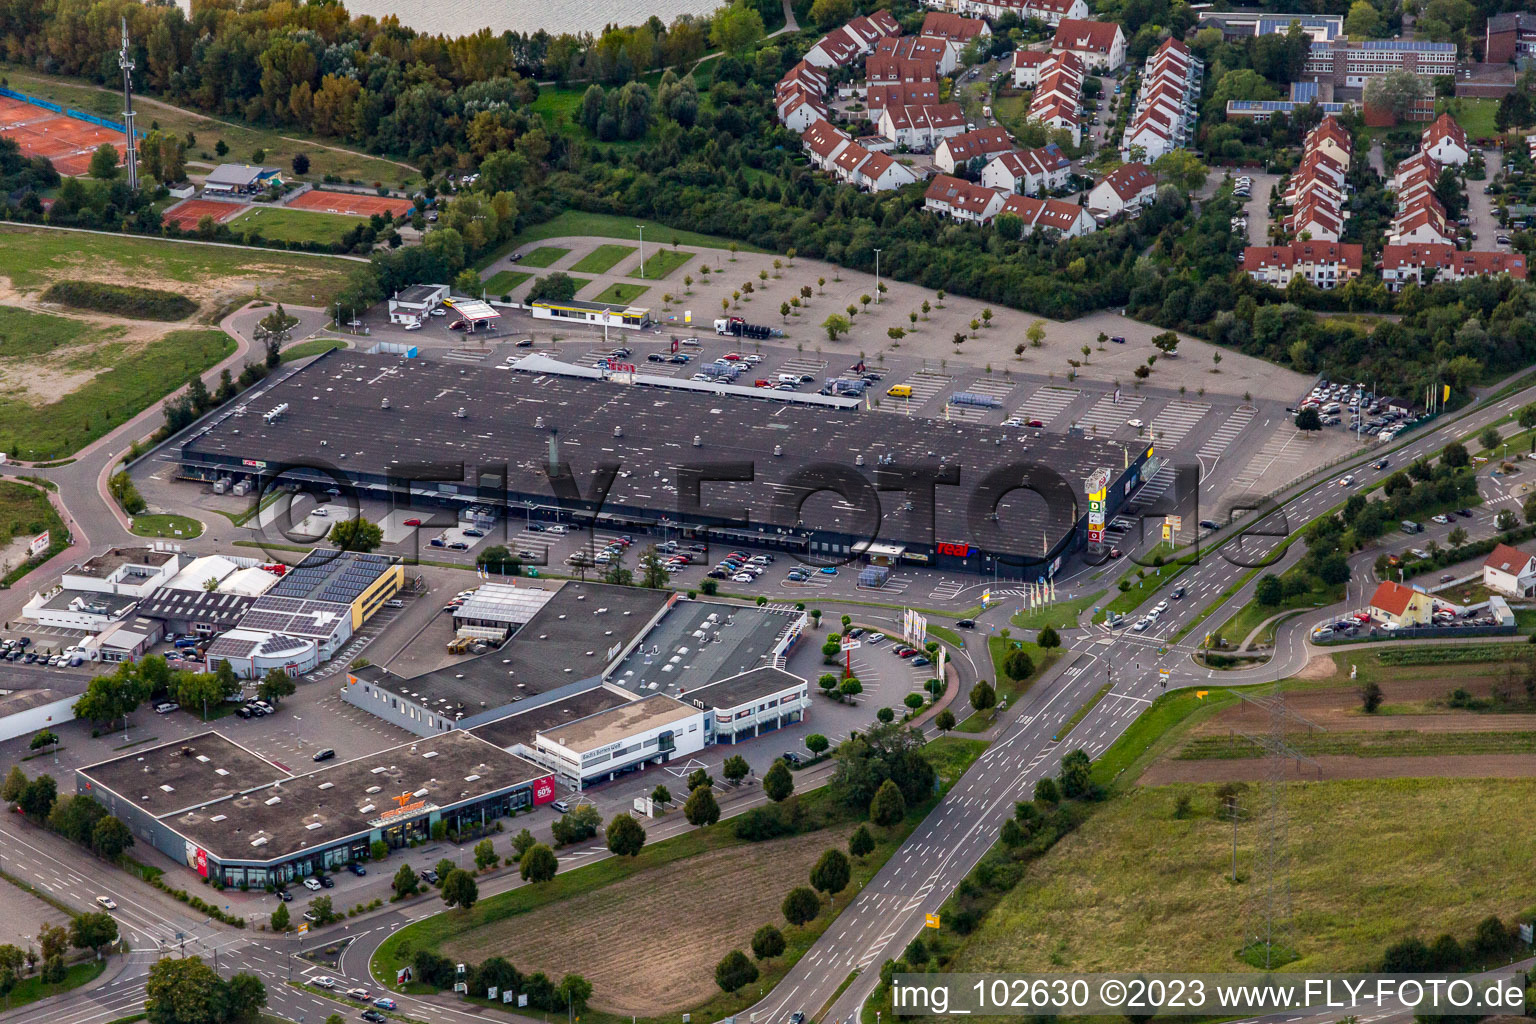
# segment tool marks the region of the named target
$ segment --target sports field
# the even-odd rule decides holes
[[[121,163],[125,133],[55,112],[45,107],[0,95],[0,133],[16,141],[23,155],[29,157],[39,156],[48,158],[61,175],[77,176],[85,173],[93,153],[104,142],[114,144]]]
[[[394,217],[406,216],[414,211],[414,205],[408,200],[398,198],[320,190],[314,189],[295,197],[286,204],[289,208],[329,213],[368,217],[378,213],[387,213]]]
[[[225,222],[248,208],[246,204],[199,199],[187,199],[166,210],[162,218],[165,223],[175,223],[184,231],[194,231],[204,216],[212,217],[215,223]]]
[[[358,226],[356,218],[342,215],[264,206],[256,206],[230,223],[231,229],[241,234],[255,229],[263,238],[288,242],[331,244],[339,243],[344,235]]]

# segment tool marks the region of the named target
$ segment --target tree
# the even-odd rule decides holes
[[[1155,175],[1162,181],[1187,194],[1191,194],[1197,191],[1204,185],[1210,171],[1190,150],[1180,148],[1171,150],[1153,162],[1151,168]]]
[[[650,589],[660,589],[667,586],[669,579],[669,575],[664,562],[654,545],[648,545],[641,554],[639,561],[639,565],[641,572],[641,586]]]
[[[1260,577],[1255,586],[1255,599],[1262,605],[1271,607],[1279,604],[1284,597],[1284,588],[1279,577],[1271,573],[1267,573]]]
[[[1393,70],[1382,76],[1369,78],[1364,88],[1364,99],[1367,107],[1382,109],[1398,121],[1406,120],[1420,100],[1428,97],[1428,86],[1416,73],[1406,70]]]
[[[468,910],[478,899],[478,887],[473,877],[469,872],[456,868],[447,875],[443,882],[441,892],[443,900],[448,906]]]
[[[420,888],[420,881],[415,869],[408,864],[402,864],[393,879],[392,885],[396,898],[402,899],[417,894]],[[477,861],[478,859],[478,846],[477,848]]]
[[[91,177],[101,180],[111,180],[117,177],[120,160],[119,154],[115,146],[110,143],[102,143],[93,153],[88,166],[88,172]]]
[[[825,330],[830,341],[836,341],[839,335],[848,332],[851,328],[851,323],[848,317],[838,313],[833,313],[828,316],[821,325]]]
[[[870,820],[875,824],[882,827],[891,827],[897,825],[904,819],[906,812],[906,802],[900,787],[892,779],[887,779],[880,784],[870,805],[869,814]]]
[[[750,767],[744,757],[737,755],[731,755],[725,759],[722,765],[723,774],[728,781],[735,783],[740,782],[750,771]]]
[[[145,983],[145,1010],[147,1018],[153,1024],[205,1024],[223,1019],[222,1007],[223,983],[216,973],[197,956],[181,959],[163,958],[152,965]]]
[[[258,688],[258,696],[262,699],[274,704],[279,704],[283,698],[293,695],[296,691],[296,685],[292,677],[282,669],[274,667],[265,674]]]
[[[840,697],[843,701],[851,703],[853,698],[862,692],[862,684],[857,678],[849,677],[841,681],[838,688]]]
[[[759,960],[768,959],[782,954],[786,948],[786,942],[782,933],[778,928],[771,924],[765,924],[755,932],[751,942],[751,947],[755,958]]]
[[[35,751],[55,745],[60,741],[57,734],[48,729],[43,729],[35,735],[30,742],[29,749]]]
[[[684,805],[684,816],[689,823],[695,826],[706,826],[715,824],[720,816],[720,809],[711,789],[705,785],[691,791]]]
[[[781,802],[793,793],[794,783],[792,774],[786,762],[782,759],[776,759],[763,777],[763,790],[770,800],[776,803]]]
[[[1052,805],[1059,803],[1060,799],[1060,794],[1055,780],[1048,776],[1040,779],[1035,785],[1033,793],[1034,800],[1040,803]]]
[[[87,912],[79,915],[72,920],[70,927],[70,941],[76,948],[89,949],[100,956],[103,949],[116,941],[119,935],[117,921],[107,912]]]
[[[552,827],[552,836],[558,845],[569,845],[595,836],[602,821],[599,811],[593,805],[584,803],[577,806],[557,820]]]
[[[291,161],[291,165],[293,170],[296,175],[302,176],[308,173],[310,166],[310,159],[306,153],[300,152],[294,155]]]
[[[61,954],[55,954],[44,958],[42,969],[39,976],[42,983],[46,985],[57,985],[63,982],[67,976],[68,969]]]
[[[1086,752],[1078,748],[1066,755],[1062,760],[1058,775],[1061,791],[1064,796],[1071,799],[1082,799],[1093,795],[1095,790],[1091,777],[1091,762]]]
[[[710,40],[713,45],[732,54],[740,53],[753,47],[763,36],[765,31],[763,20],[756,7],[742,0],[737,0],[729,6],[716,11],[710,19]]]
[[[24,773],[18,766],[13,765],[8,772],[3,783],[0,783],[0,798],[9,803],[15,803],[24,791],[28,781]]]
[[[715,967],[715,979],[719,988],[730,994],[758,979],[759,973],[757,967],[739,950],[732,950]]]
[[[687,780],[687,786],[690,792],[702,786],[712,788],[713,784],[713,779],[708,775],[707,770],[701,767],[691,772]]]
[[[309,911],[314,917],[317,925],[322,926],[330,923],[336,920],[338,916],[334,910],[331,896],[321,896],[313,899],[309,905]]]
[[[1322,427],[1322,422],[1317,408],[1309,406],[1300,410],[1296,415],[1294,422],[1296,428],[1303,431],[1320,431]]]
[[[134,842],[131,830],[121,819],[107,814],[96,822],[91,833],[91,845],[98,855],[110,861],[116,861]]]
[[[851,19],[855,12],[853,0],[816,0],[810,10],[810,19],[818,29],[826,30],[836,25],[840,25]]]
[[[646,840],[646,831],[637,819],[626,813],[619,813],[610,820],[606,832],[607,847],[614,854],[620,856],[634,857],[640,852]]]
[[[1368,0],[1356,0],[1349,8],[1345,23],[1345,32],[1352,37],[1367,39],[1376,36],[1380,27],[1380,14]]]
[[[1380,686],[1374,682],[1369,682],[1360,688],[1360,694],[1363,710],[1368,713],[1373,714],[1378,710],[1383,700],[1383,692]]]
[[[1058,648],[1062,645],[1059,634],[1053,627],[1048,625],[1037,633],[1036,643],[1041,649],[1048,650]]]
[[[474,858],[477,869],[484,870],[496,866],[500,861],[500,857],[494,850],[492,841],[488,838],[476,843],[473,852]]]
[[[514,855],[511,859],[519,861],[537,842],[530,830],[525,827],[518,832],[512,839],[511,844]]]
[[[51,776],[44,774],[28,782],[17,800],[17,804],[26,815],[36,821],[46,821],[57,799],[57,789],[55,781]]]
[[[280,903],[273,913],[269,922],[271,929],[275,932],[282,933],[287,931],[291,924],[290,914],[286,903]]]
[[[805,737],[804,744],[813,754],[818,756],[826,751],[829,746],[829,741],[824,735],[818,734],[810,734]]]
[[[862,824],[849,836],[849,852],[852,857],[863,858],[873,851],[875,847],[875,840],[866,825]]]
[[[1458,441],[1453,441],[1445,446],[1442,451],[1441,460],[1445,465],[1455,468],[1461,468],[1470,464],[1470,456],[1464,444]]]
[[[578,287],[577,282],[565,273],[557,271],[536,279],[525,301],[530,303],[539,300],[559,302],[568,301],[573,298]]]
[[[525,851],[519,861],[521,879],[536,883],[550,881],[558,871],[558,860],[552,849],[545,844],[536,843]]]
[[[993,707],[997,702],[996,692],[993,686],[985,680],[978,680],[973,686],[970,692],[969,701],[975,711],[986,711]],[[1014,652],[1022,654],[1024,652]]]
[[[355,518],[339,521],[333,525],[328,535],[330,542],[343,551],[370,552],[376,549],[382,542],[382,531],[379,526],[364,519],[360,515]]]
[[[1028,653],[1020,648],[1010,651],[1004,661],[1004,670],[1009,678],[1020,681],[1027,679],[1033,674],[1034,670],[1033,662]]]
[[[790,925],[801,926],[814,919],[819,914],[821,906],[820,900],[816,892],[810,888],[802,886],[793,889],[787,894],[781,906],[781,911]]]
[[[846,855],[834,848],[826,850],[812,869],[809,880],[816,890],[827,893],[829,897],[834,897],[846,888],[851,878],[851,867]]]
[[[1500,443],[1502,439],[1501,435],[1497,427],[1493,425],[1488,425],[1481,430],[1479,434],[1479,442],[1485,450],[1490,450],[1497,447]]]
[[[653,803],[658,804],[665,805],[672,802],[672,796],[669,789],[663,784],[659,784],[652,790],[651,797]]]

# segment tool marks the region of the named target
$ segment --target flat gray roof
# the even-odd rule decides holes
[[[333,844],[382,826],[395,811],[403,821],[433,809],[473,801],[546,776],[550,772],[463,731],[451,731],[295,776],[282,778],[252,792],[199,805],[162,819],[165,824],[222,860],[269,861]]]
[[[806,686],[806,680],[789,672],[770,666],[739,674],[688,692],[683,699],[717,710],[735,708],[793,688]]]
[[[511,714],[494,722],[469,730],[474,734],[506,750],[521,743],[532,748],[536,732],[548,730],[630,702],[634,697],[601,684],[583,692]]]
[[[373,665],[353,673],[361,678],[405,697],[452,721],[457,713],[467,717],[601,674],[612,659],[608,651],[628,645],[664,607],[672,592],[568,580],[500,649],[413,677],[400,677]]]
[[[802,613],[703,601],[681,601],[675,604],[635,651],[616,668],[609,681],[641,694],[659,692],[679,696],[712,682],[766,665],[776,641],[792,626]]]
[[[1083,482],[1098,467],[1109,467],[1113,480],[1149,447],[1007,427],[869,412],[834,412],[760,398],[574,379],[549,373],[493,372],[449,363],[338,351],[310,363],[264,392],[263,402],[287,402],[291,411],[269,424],[261,418],[227,418],[182,446],[183,462],[239,472],[242,459],[260,459],[270,466],[307,463],[321,450],[349,473],[380,483],[404,464],[461,464],[465,470],[508,464],[507,492],[550,505],[556,500],[545,468],[552,435],[585,496],[594,491],[593,474],[604,464],[620,464],[603,510],[693,515],[679,491],[679,473],[691,466],[746,464],[756,474],[751,481],[711,481],[701,486],[700,501],[720,521],[741,510],[760,531],[830,532],[902,543],[965,542],[984,549],[1033,555],[1067,535],[1086,511]],[[936,486],[933,514],[903,493],[885,492],[874,505],[874,475],[881,464],[957,469],[957,486]],[[1045,466],[1061,476],[1076,500],[1047,504],[1034,493],[1020,489],[1028,465]],[[977,521],[970,509],[982,480],[1000,500],[998,520]],[[852,504],[826,488],[826,482],[841,475],[863,480]]]
[[[264,786],[290,774],[268,760],[216,732],[209,731],[78,769],[91,785],[104,787],[148,814],[157,817]]]
[[[684,720],[700,713],[698,709],[662,694],[654,694],[541,733],[541,737],[579,754],[619,741],[645,730]]]
[[[178,556],[174,551],[157,551],[148,547],[121,547],[93,556],[65,571],[69,574],[105,579],[122,566],[132,564],[152,566],[158,568]]]

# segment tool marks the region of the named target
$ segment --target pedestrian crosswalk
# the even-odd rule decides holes
[[[1098,402],[1077,420],[1077,424],[1090,434],[1108,435],[1124,426],[1127,422],[1145,402],[1143,398],[1122,396],[1117,404],[1114,394],[1106,394],[1100,398]]]
[[[1217,429],[1202,445],[1196,455],[1204,464],[1208,459],[1211,464],[1204,467],[1208,471],[1255,416],[1255,409],[1250,406],[1239,406]]]
[[[1026,422],[1036,420],[1049,427],[1052,420],[1061,415],[1081,394],[1080,389],[1052,386],[1045,386],[1040,388],[1019,407],[1013,415]]]
[[[997,408],[1001,408],[1007,398],[1015,389],[1015,384],[1010,380],[999,377],[987,376],[964,386],[958,390],[968,393],[986,396],[998,400],[999,404]],[[946,415],[952,419],[978,423],[998,409],[966,405],[949,404]]]
[[[1151,420],[1151,432],[1156,445],[1161,449],[1176,447],[1180,442],[1211,409],[1210,404],[1179,401],[1171,401]]]

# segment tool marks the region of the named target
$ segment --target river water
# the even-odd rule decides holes
[[[531,34],[541,28],[553,34],[589,31],[597,35],[606,24],[638,24],[654,13],[666,24],[681,14],[708,14],[723,0],[647,0],[642,4],[627,3],[622,0],[565,0],[554,7],[546,6],[545,0],[495,0],[467,3],[460,0],[346,0],[345,6],[352,14],[365,14],[377,17],[393,14],[404,24],[421,32],[454,36],[468,34],[487,26],[497,33],[508,30]]]

